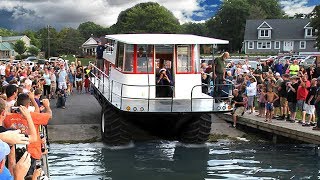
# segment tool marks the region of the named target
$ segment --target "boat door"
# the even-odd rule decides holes
[[[173,63],[174,57],[174,45],[156,45],[155,48],[155,58],[156,70],[155,74],[156,88],[156,97],[170,97],[174,96],[175,92],[174,91],[174,76],[175,78],[174,71]]]

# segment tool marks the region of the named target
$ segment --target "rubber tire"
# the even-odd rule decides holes
[[[189,121],[184,124],[180,131],[179,139],[182,143],[193,144],[201,144],[206,143],[210,134],[212,121],[211,123],[211,115],[209,114],[203,114],[200,116],[193,116]]]
[[[102,141],[106,144],[112,146],[119,146],[126,145],[130,143],[132,139],[130,131],[126,122],[127,122],[123,116],[121,116],[121,113],[110,106],[106,106],[108,107],[103,108],[101,115],[101,133]]]

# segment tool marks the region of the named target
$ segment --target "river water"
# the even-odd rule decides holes
[[[167,141],[155,140],[157,141],[137,142],[126,148],[118,149],[114,149],[107,147],[101,143],[79,144],[51,144],[49,156],[49,168],[52,179],[81,179],[85,180],[96,179],[129,180],[194,180],[227,179],[320,179],[320,159],[315,154],[314,146],[308,145],[279,145],[252,143],[234,143],[226,142],[212,143],[197,147],[181,144],[175,141]]]

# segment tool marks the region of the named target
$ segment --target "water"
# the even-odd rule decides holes
[[[177,142],[169,141],[151,141],[136,143],[126,149],[111,149],[100,143],[63,145],[61,144],[51,144],[49,159],[49,168],[52,179],[83,179],[87,180],[92,179],[133,180],[195,180],[228,179],[320,179],[320,163],[319,159],[315,154],[314,147],[309,145],[279,145],[243,143],[234,144],[225,142],[219,143],[208,144],[198,147],[186,146]]]

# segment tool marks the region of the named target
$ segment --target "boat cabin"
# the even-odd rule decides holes
[[[202,93],[202,87],[200,68],[200,45],[205,44],[209,45],[228,44],[229,41],[193,35],[179,34],[118,34],[116,35],[106,35],[107,42],[103,57],[105,60],[104,69],[104,73],[109,82],[103,81],[104,93],[107,92],[108,96],[108,101],[119,101],[113,104],[123,110],[132,111],[132,107],[136,107],[134,111],[143,111],[147,108],[150,112],[150,104],[155,103],[157,99],[170,99],[166,104],[171,103],[171,112],[173,104],[179,100],[190,100],[188,101],[180,101],[180,103],[188,103],[193,98],[198,98],[198,101],[208,98],[213,99],[209,95]],[[149,107],[141,106],[137,107],[133,104],[138,104],[146,100]],[[190,108],[186,108],[186,111],[190,111]],[[129,104],[125,104],[126,100]],[[209,109],[212,108],[212,103]]]

